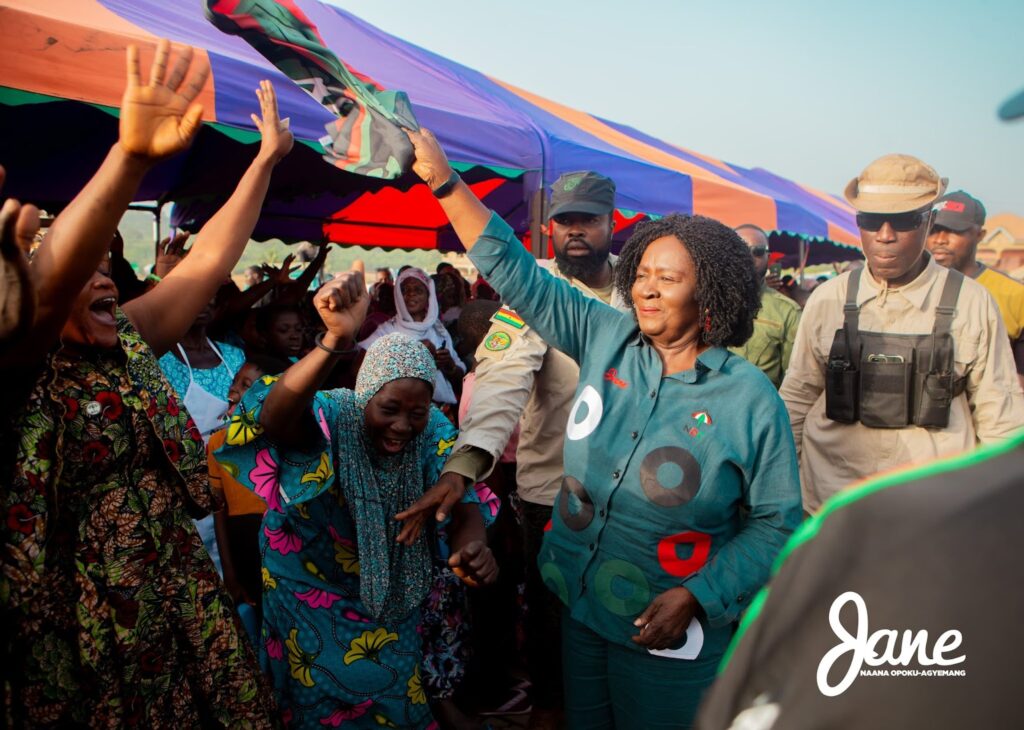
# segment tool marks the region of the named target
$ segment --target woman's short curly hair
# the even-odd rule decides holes
[[[713,219],[702,216],[673,214],[666,217],[641,223],[623,247],[615,269],[615,285],[625,301],[632,307],[632,288],[643,253],[653,241],[666,236],[673,236],[685,246],[694,262],[697,280],[696,299],[700,313],[708,312],[710,327],[701,327],[702,341],[711,346],[742,346],[753,333],[753,323],[761,305],[760,284],[757,280],[752,257],[746,244],[732,229]]]

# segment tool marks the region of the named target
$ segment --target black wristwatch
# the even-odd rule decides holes
[[[440,199],[446,197],[452,192],[456,185],[461,179],[457,172],[453,170],[451,175],[441,186],[431,191],[434,197]]]

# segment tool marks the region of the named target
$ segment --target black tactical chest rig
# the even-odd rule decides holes
[[[861,331],[859,327],[859,308],[856,302],[862,269],[850,273],[844,311],[844,325],[834,335],[826,370],[826,417],[841,423],[859,422],[873,428],[901,428],[913,425],[929,428],[946,428],[953,399],[964,391],[966,377],[956,377],[954,370],[954,342],[951,333],[951,325],[964,275],[949,269],[936,311],[931,334],[897,334]]]

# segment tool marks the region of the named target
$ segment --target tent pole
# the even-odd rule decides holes
[[[153,232],[154,230],[154,245],[158,244],[162,237],[161,234],[161,220],[163,203],[161,202],[156,205],[153,211],[154,215]]]
[[[159,202],[154,205],[149,205],[133,203],[128,205],[128,210],[137,211],[144,211],[152,213],[154,217],[153,223],[154,249],[161,239],[161,218],[163,202]]]
[[[537,189],[531,194],[530,203],[530,229],[532,253],[536,259],[541,259],[546,257],[546,243],[543,239],[543,227],[544,213],[543,208],[545,204],[545,197],[543,193],[543,189]]]
[[[806,239],[802,236],[798,236],[798,258],[799,262],[798,279],[798,284],[802,286],[804,278],[804,269],[805,269],[808,252]]]

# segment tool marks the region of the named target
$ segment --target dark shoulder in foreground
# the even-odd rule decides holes
[[[1020,686],[1015,668],[1024,639],[1024,586],[1008,577],[1018,575],[1024,535],[1018,524],[1024,505],[1024,434],[1023,430],[1009,441],[886,475],[839,493],[795,533],[780,555],[781,566],[753,605],[722,672],[706,697],[696,727],[720,729],[738,726],[794,730],[825,727],[920,727],[926,729],[1018,726]],[[949,645],[942,664],[933,662],[942,636]],[[831,612],[836,605],[841,626],[837,629]],[[905,648],[911,636],[921,647]]]

